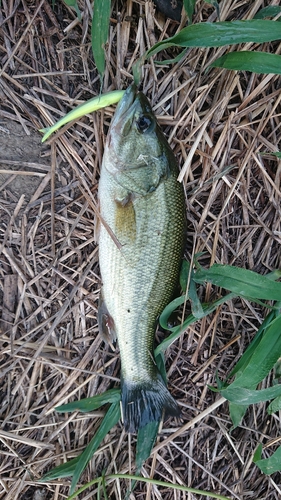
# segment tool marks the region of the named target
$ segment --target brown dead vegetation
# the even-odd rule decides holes
[[[70,480],[66,478],[43,485],[36,481],[51,468],[78,455],[85,447],[99,425],[102,411],[86,414],[57,414],[53,408],[62,403],[91,396],[119,384],[119,354],[106,347],[97,332],[97,306],[100,284],[97,249],[94,233],[97,188],[105,138],[114,109],[108,108],[66,126],[41,147],[38,129],[50,125],[75,106],[99,93],[99,79],[92,57],[90,35],[91,3],[81,0],[82,24],[78,21],[73,10],[58,0],[53,4],[45,0],[1,0],[0,57],[2,64],[0,87],[0,306],[2,319],[0,337],[0,498],[7,500],[62,500],[68,496]],[[280,267],[280,192],[281,162],[269,154],[280,150],[280,76],[233,72],[219,69],[206,70],[210,62],[230,49],[190,49],[182,61],[172,66],[158,67],[150,60],[144,67],[143,89],[154,106],[155,112],[179,160],[182,180],[186,189],[188,220],[187,257],[203,251],[200,263],[207,266],[215,262],[248,268],[264,274]],[[264,308],[243,300],[234,300],[191,327],[167,353],[169,386],[182,408],[183,419],[165,422],[151,457],[143,467],[142,475],[221,493],[233,499],[279,499],[281,494],[280,475],[264,476],[252,462],[253,452],[260,441],[271,455],[280,436],[279,415],[267,416],[265,403],[251,407],[241,425],[230,434],[231,423],[227,405],[206,386],[215,382],[215,373],[224,378],[251,340],[266,314]],[[113,2],[103,92],[124,88],[132,81],[131,65],[148,46],[177,32],[178,24],[155,13],[150,2],[128,0],[124,2]],[[108,472],[134,472],[135,437],[127,438],[120,422],[108,435],[81,478],[80,485],[101,474],[105,467]],[[221,4],[221,20],[250,19],[262,7],[280,2],[227,0]],[[131,499],[194,499],[193,495],[138,483]],[[196,22],[217,20],[214,8],[199,0],[196,10]],[[108,486],[108,498],[123,499],[127,484],[116,480]],[[247,50],[257,49],[280,54],[281,44],[247,44]],[[220,292],[209,286],[199,291],[202,302],[212,300]],[[84,499],[98,497],[94,489],[84,495]],[[158,57],[172,58],[171,52]]]

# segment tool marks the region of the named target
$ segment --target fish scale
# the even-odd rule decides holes
[[[185,213],[183,189],[177,180],[178,168],[173,154],[155,119],[148,100],[132,86],[126,91],[118,106],[110,128],[104,154],[99,187],[99,199],[101,216],[110,228],[114,239],[103,224],[100,228],[99,255],[102,283],[102,297],[99,315],[100,329],[104,337],[117,337],[121,359],[121,396],[125,429],[130,432],[135,432],[152,420],[160,420],[163,410],[168,414],[178,414],[178,407],[165,385],[157,369],[153,356],[154,340],[158,317],[172,297],[178,282],[184,243]]]

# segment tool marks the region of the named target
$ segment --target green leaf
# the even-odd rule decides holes
[[[192,271],[192,276],[190,281],[189,292],[189,298],[191,305],[192,314],[198,319],[204,318],[205,314],[203,308],[198,296],[195,282],[193,278],[194,274],[194,271]]]
[[[160,422],[154,421],[150,422],[142,428],[139,429],[137,438],[136,457],[136,470],[137,470],[136,474],[139,474],[142,466],[147,459],[148,459],[150,455],[156,439],[159,427]]]
[[[209,270],[201,269],[197,271],[194,276],[194,281],[201,284],[208,281],[220,287],[230,290],[238,295],[248,298],[254,299],[277,300],[281,300],[281,283],[277,282],[274,282],[266,277],[252,271],[232,266],[214,264]]]
[[[116,90],[99,96],[97,96],[78,106],[72,110],[50,127],[40,129],[40,133],[41,132],[45,133],[42,139],[42,142],[46,141],[50,135],[64,125],[72,121],[77,120],[81,117],[93,112],[104,107],[117,103],[123,96],[125,91],[120,91]]]
[[[254,458],[254,462],[264,474],[268,475],[272,474],[281,470],[281,447],[278,447],[276,451],[274,452],[272,456],[266,459],[262,459],[256,460]]]
[[[219,20],[220,20],[220,8],[219,3],[215,0],[208,0],[207,4],[208,3],[209,3],[214,6],[215,9]]]
[[[261,20],[257,20],[231,21],[212,23],[207,22],[194,24],[184,28],[174,36],[157,43],[142,55],[133,66],[134,81],[138,86],[141,76],[141,69],[145,60],[164,50],[174,46],[187,47],[220,47],[226,45],[238,44],[251,42],[262,43],[281,39],[281,26],[279,22],[268,20]]]
[[[267,409],[267,413],[270,415],[277,412],[277,411],[281,410],[281,396],[278,396],[271,402]]]
[[[175,299],[168,304],[163,311],[160,316],[159,321],[160,326],[164,329],[168,330],[172,329],[169,326],[168,321],[172,313],[180,306],[184,303],[186,299],[186,295],[183,295]]]
[[[81,455],[79,455],[79,456],[64,463],[54,468],[50,471],[45,474],[39,481],[40,483],[43,482],[47,482],[60,478],[68,477],[73,475],[75,468],[79,460]]]
[[[281,152],[272,152],[268,153],[264,153],[264,154],[268,154],[278,157],[276,158],[281,158]]]
[[[255,463],[256,461],[261,459],[262,451],[262,444],[260,443],[257,447],[253,457],[253,462]]]
[[[68,497],[68,500],[73,500],[79,495],[83,493],[87,489],[95,485],[99,485],[103,480],[103,484],[108,484],[112,483],[112,480],[130,480],[134,483],[138,481],[162,487],[166,490],[176,490],[180,492],[184,492],[197,495],[200,495],[204,497],[214,498],[220,500],[231,500],[230,498],[220,494],[209,491],[197,489],[165,481],[161,481],[153,478],[146,478],[130,474],[109,474],[109,475],[96,478],[84,485],[76,492],[72,495]],[[82,498],[88,498],[90,494],[84,494]],[[126,496],[124,500],[127,500],[127,496]]]
[[[169,329],[174,333],[170,335],[159,344],[155,350],[155,357],[161,352],[163,352],[185,331],[188,326],[197,321],[197,318],[192,314],[190,314],[183,323],[182,325],[177,326]],[[203,304],[202,307],[204,312],[204,316],[206,316],[215,310],[219,306],[225,302],[235,297],[235,294],[230,293],[214,302],[210,304]],[[182,299],[182,304],[184,301],[186,296],[182,296],[177,299]],[[162,315],[167,309],[165,308]]]
[[[236,21],[228,21],[213,23],[204,22],[195,24],[182,29],[181,31],[172,37],[165,40],[166,41],[156,43],[153,47],[146,52],[145,57],[148,58],[162,50],[172,46],[191,47],[220,47],[226,45],[230,45],[251,42],[262,43],[281,39],[281,27],[278,22],[267,20],[248,20],[242,21],[238,20]]]
[[[120,403],[113,403],[108,410],[102,421],[98,430],[86,448],[80,456],[75,468],[71,485],[70,495],[73,493],[76,486],[83,471],[94,454],[107,434],[111,429],[119,420],[121,415],[120,412]]]
[[[187,291],[186,290],[189,283],[189,288],[188,293],[185,297],[190,300],[192,313],[195,317],[199,319],[205,316],[202,306],[197,294],[196,285],[193,279],[194,273],[193,269],[190,269],[190,263],[184,259],[182,266],[180,277],[180,284],[183,291]]]
[[[274,367],[274,382],[277,383],[278,383],[278,381],[281,377],[281,358],[279,358],[275,364]]]
[[[229,402],[229,411],[232,423],[233,423],[233,425],[232,429],[234,429],[239,425],[243,418],[247,410],[248,406],[244,405],[234,404],[236,403]]]
[[[160,422],[153,421],[138,430],[136,452],[136,475],[140,474],[143,465],[145,461],[149,458],[156,439],[159,427]],[[124,500],[128,500],[132,497],[130,495],[133,491],[136,485],[137,481],[133,480],[130,488],[127,492]]]
[[[277,317],[278,313],[277,311],[271,311],[266,317],[257,332],[254,338],[242,356],[236,364],[234,368],[231,372],[227,378],[230,378],[235,375],[241,375],[244,370],[249,363],[252,356],[258,347],[264,333],[272,321]]]
[[[111,428],[117,423],[120,418],[120,404],[116,402],[115,404],[112,404],[102,421],[100,426],[97,432],[85,450],[77,457],[67,462],[56,467],[44,475],[40,480],[40,482],[47,482],[56,479],[71,476],[73,476],[73,482],[76,481],[72,488],[74,489],[82,472],[97,449],[99,445]],[[108,394],[111,391],[107,391]]]
[[[180,275],[180,285],[183,292],[185,292],[187,288],[188,282],[190,275],[191,271],[190,270],[190,262],[186,260],[184,260],[182,264]]]
[[[79,20],[80,22],[81,20],[81,13],[79,9],[79,7],[77,1],[78,0],[64,0],[65,3],[69,6],[74,8],[76,12],[77,16]]]
[[[217,390],[219,391],[225,387],[225,383],[221,380],[220,379],[218,376],[218,372],[216,369],[215,377],[217,386]],[[215,389],[211,386],[209,386],[211,390],[213,390]]]
[[[109,403],[118,403],[120,400],[120,389],[111,389],[98,395],[69,403],[55,408],[56,411],[60,413],[78,411],[85,412],[89,412],[95,410],[99,408],[103,405]]]
[[[108,36],[110,16],[111,4],[111,0],[95,0],[94,5],[91,34],[92,45],[92,49],[95,62],[97,68],[102,78],[104,73],[105,67],[105,60],[104,47],[106,43]]]
[[[238,400],[235,402],[230,402],[229,407],[230,415],[234,428],[238,426],[245,414],[248,406],[250,402],[240,404],[243,389],[254,390],[258,384],[268,373],[275,364],[274,359],[278,353],[278,349],[275,354],[276,344],[277,337],[281,335],[279,324],[280,318],[277,310],[270,312],[259,329],[253,340],[230,374],[227,379],[236,374],[236,380],[225,389],[226,390],[236,388]],[[219,391],[228,399],[229,394]],[[232,393],[229,400],[233,401]],[[269,354],[266,350],[267,346],[269,350]]]
[[[134,81],[134,82],[137,87],[140,83],[142,74],[142,67],[145,61],[146,57],[146,53],[145,53],[133,64],[132,69]]]
[[[213,67],[219,67],[231,70],[245,71],[249,71],[260,74],[264,73],[269,74],[267,73],[281,74],[281,56],[275,54],[263,52],[243,51],[239,52],[231,52],[222,56],[213,62],[210,66]]]
[[[281,12],[281,7],[276,5],[274,6],[268,6],[262,9],[255,14],[254,19],[264,19],[268,17],[274,17],[277,15]]]
[[[183,0],[183,2],[184,8],[188,17],[189,22],[190,24],[192,23],[192,19],[194,12],[196,1],[197,0]]]
[[[275,386],[260,390],[252,390],[241,387],[234,387],[232,383],[228,388],[221,391],[221,395],[233,403],[241,406],[246,405],[254,404],[262,402],[267,401],[281,395],[281,383]]]
[[[155,61],[155,65],[161,66],[164,65],[174,64],[179,62],[187,53],[187,49],[185,49],[182,51],[175,57],[174,58],[161,61],[159,60]]]
[[[165,360],[163,352],[160,351],[155,357],[155,361],[158,369],[166,385],[167,385],[167,376],[165,366]]]
[[[251,388],[259,383],[267,376],[269,372],[274,366],[276,362],[281,355],[281,315],[280,315],[270,323],[256,349],[254,350],[249,362],[243,371],[228,388]]]

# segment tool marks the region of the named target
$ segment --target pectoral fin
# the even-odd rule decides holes
[[[113,350],[115,349],[112,343],[116,341],[117,337],[116,336],[114,321],[112,317],[109,313],[106,305],[104,299],[102,289],[101,290],[99,299],[98,316],[98,320],[99,332],[104,341],[110,345]]]
[[[128,242],[134,242],[136,237],[136,218],[134,206],[133,201],[133,196],[128,196],[120,202],[117,198],[115,201],[116,210],[115,213],[115,222],[116,232],[120,240],[124,245]]]

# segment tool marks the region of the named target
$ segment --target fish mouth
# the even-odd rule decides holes
[[[112,146],[113,142],[117,148],[121,140],[128,136],[132,128],[135,119],[144,114],[153,116],[152,109],[148,100],[142,92],[139,92],[135,84],[128,87],[118,105],[111,123],[109,134],[109,142]]]
[[[136,86],[137,85],[133,84],[128,87],[123,96],[116,109],[111,125],[111,130],[113,130],[119,134],[124,133],[123,127],[127,124],[128,118],[133,118],[135,109],[134,105],[136,101],[138,91]]]

